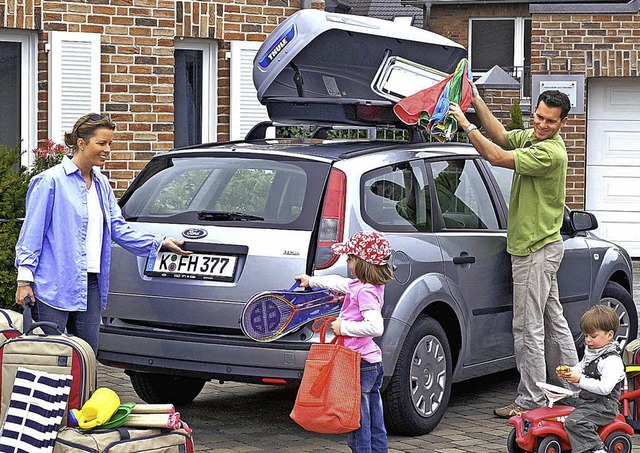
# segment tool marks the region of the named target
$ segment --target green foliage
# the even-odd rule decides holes
[[[251,169],[238,169],[215,204],[215,210],[260,214],[264,212],[266,203],[275,173],[269,170]]]
[[[44,143],[40,145],[37,149],[33,150],[34,156],[34,163],[30,175],[33,176],[43,171],[56,165],[62,161],[62,159],[67,152],[67,148],[63,145],[55,143],[48,138]]]
[[[25,198],[28,187],[29,174],[24,167],[20,165],[20,148],[10,149],[4,145],[0,145],[0,308],[8,308],[13,304],[15,296],[17,271],[14,266],[15,252],[15,247],[25,212]]]
[[[508,130],[524,129],[523,114],[518,100],[515,100],[513,104],[511,105],[510,110],[510,115],[511,119],[509,123],[504,127]]]

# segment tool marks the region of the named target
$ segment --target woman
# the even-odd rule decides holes
[[[131,229],[124,219],[107,178],[97,169],[104,165],[109,155],[115,126],[110,117],[97,114],[88,114],[79,118],[70,132],[65,133],[65,143],[73,153],[72,158],[64,157],[61,163],[37,175],[31,180],[26,200],[26,215],[16,247],[16,265],[18,272],[17,303],[23,305],[30,299],[35,302],[31,310],[34,321],[48,321],[57,324],[60,329],[84,339],[97,351],[101,308],[106,307],[109,280],[111,240],[138,256],[154,256],[161,247],[182,255],[190,253],[179,247],[185,242]],[[45,333],[56,334],[55,329],[44,327]]]

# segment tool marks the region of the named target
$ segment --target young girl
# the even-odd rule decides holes
[[[332,245],[333,254],[348,255],[347,261],[350,272],[357,279],[348,279],[337,275],[317,276],[300,275],[295,277],[305,287],[318,287],[342,292],[346,295],[340,315],[330,326],[334,334],[344,336],[344,346],[360,352],[362,360],[360,372],[361,390],[361,427],[348,435],[348,444],[353,453],[380,453],[389,451],[386,430],[384,425],[382,403],[380,393],[383,377],[382,355],[379,347],[374,343],[373,338],[382,335],[384,328],[381,312],[384,297],[384,285],[392,279],[392,271],[388,262],[391,252],[390,244],[382,234],[371,231],[365,231],[354,234],[347,242]]]

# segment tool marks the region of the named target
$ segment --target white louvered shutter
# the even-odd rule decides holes
[[[49,124],[50,138],[56,143],[64,143],[64,132],[72,129],[75,122],[79,117],[91,112],[101,113],[100,108],[100,35],[93,33],[84,33],[62,32],[53,31],[49,35],[50,42],[49,61]]]
[[[253,65],[253,59],[262,43],[254,42],[231,41],[230,87],[230,140],[242,140],[255,124],[269,119],[266,108],[257,100],[257,92],[254,86],[252,77]]]

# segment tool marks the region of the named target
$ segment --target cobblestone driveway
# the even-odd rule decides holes
[[[196,451],[223,453],[278,452],[348,452],[345,435],[323,435],[306,432],[297,426],[288,416],[295,398],[295,390],[283,388],[233,383],[222,384],[210,382],[191,405],[179,408],[183,417],[193,429]],[[506,420],[496,418],[491,414],[494,407],[512,402],[517,384],[517,372],[509,371],[465,382],[453,386],[451,401],[443,420],[435,430],[427,435],[415,437],[390,436],[390,452],[472,453],[477,452],[506,452],[506,438],[511,427]],[[107,386],[117,391],[123,401],[141,401],[134,393],[126,375],[120,370],[99,366],[99,386]],[[634,261],[634,300],[640,303],[640,261]],[[640,453],[640,436],[635,436],[634,442],[633,453]]]

